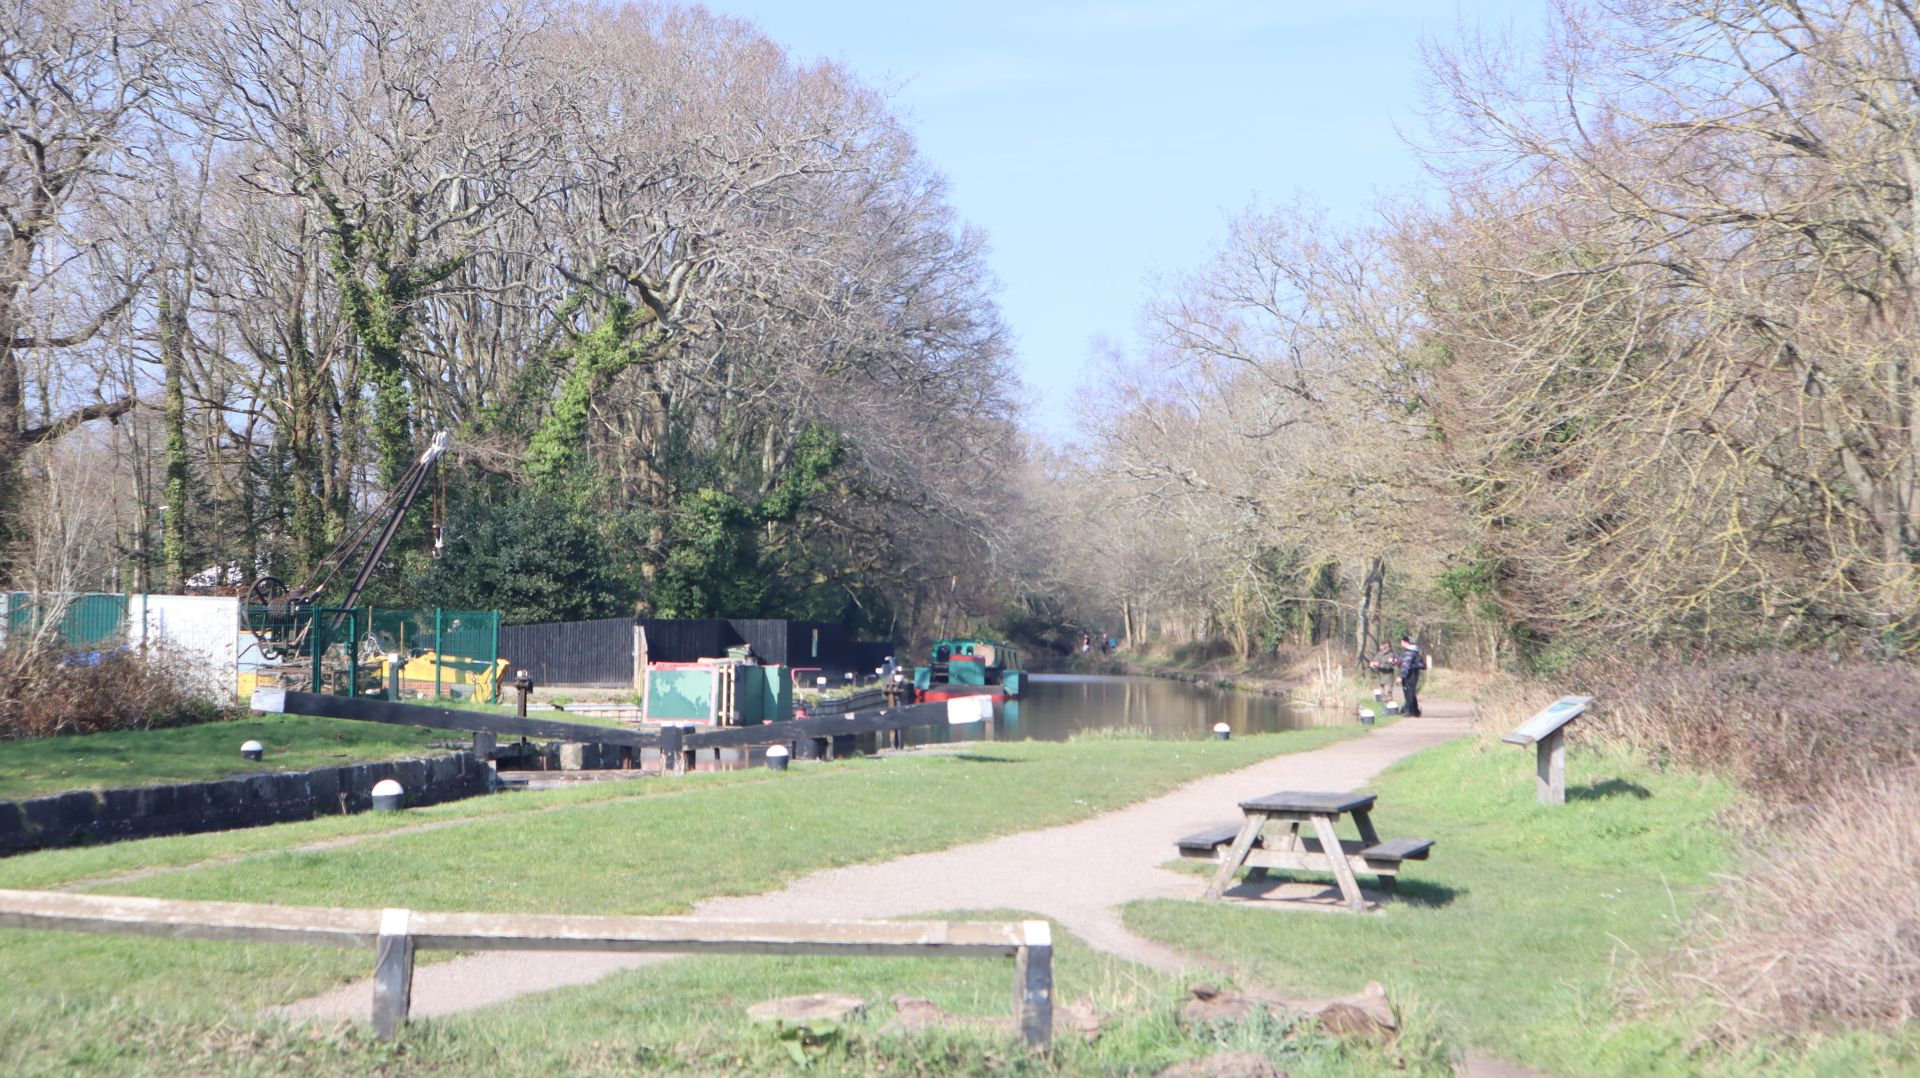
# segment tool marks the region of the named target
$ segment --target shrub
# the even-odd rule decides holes
[[[1593,680],[1601,705],[1593,716],[1576,724],[1575,735],[1617,741],[1654,759],[1725,775],[1755,794],[1762,807],[1773,814],[1827,799],[1835,787],[1859,782],[1893,768],[1920,764],[1920,669],[1908,663],[1847,660],[1812,654],[1769,652],[1736,657],[1708,665],[1667,664]]]
[[[226,712],[193,690],[187,666],[162,646],[151,646],[144,654],[126,649],[78,653],[49,648],[0,653],[0,740],[186,725],[228,718]]]
[[[1721,1038],[1738,1039],[1754,1034],[1794,1034],[1865,1027],[1894,1031],[1920,1014],[1920,767],[1865,780],[1828,797],[1803,815],[1789,834],[1777,831],[1747,857],[1750,867],[1723,884],[1672,974],[1684,992],[1717,1005]]]

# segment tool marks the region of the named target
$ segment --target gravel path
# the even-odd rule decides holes
[[[1469,708],[1434,702],[1425,715],[1316,750],[1278,755],[1256,765],[1192,782],[1168,794],[1077,823],[1021,833],[880,863],[842,867],[808,875],[773,893],[712,899],[695,905],[693,915],[717,918],[885,918],[948,910],[1010,909],[1047,916],[1091,945],[1116,955],[1173,972],[1192,965],[1191,957],[1134,935],[1124,928],[1119,907],[1140,899],[1198,897],[1205,878],[1158,867],[1172,859],[1174,838],[1233,818],[1237,801],[1282,788],[1351,790],[1406,756],[1464,735],[1471,725]],[[411,1012],[417,1016],[441,1015],[499,1003],[533,992],[593,982],[616,972],[662,961],[673,956],[491,952],[420,967],[414,978]],[[371,1010],[371,981],[362,981],[279,1009],[293,1018],[362,1018]]]

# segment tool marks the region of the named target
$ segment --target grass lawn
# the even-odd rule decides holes
[[[290,715],[257,715],[248,719],[170,728],[0,742],[0,800],[16,800],[77,789],[92,789],[213,780],[265,771],[293,771],[431,753],[431,743],[471,738],[464,730],[438,731],[374,723]],[[419,702],[424,710],[433,706],[485,714],[514,715],[517,707],[447,698]],[[619,719],[593,714],[549,710],[532,713],[532,718],[583,725],[619,727]],[[267,748],[264,760],[258,763],[241,760],[238,747],[247,740],[258,740]]]
[[[1384,837],[1417,836],[1439,840],[1431,861],[1412,863],[1386,913],[1367,917],[1324,916],[1162,901],[1129,906],[1126,921],[1135,932],[1229,962],[1245,981],[1309,992],[1346,993],[1379,978],[1399,1001],[1420,1007],[1452,1042],[1553,1073],[1610,1075],[1779,1072],[1818,1074],[1903,1073],[1920,1059],[1875,1038],[1842,1038],[1809,1050],[1760,1047],[1736,1057],[1692,1045],[1693,1021],[1669,1008],[1623,1012],[1621,987],[1636,977],[1635,957],[1656,957],[1674,940],[1714,874],[1730,867],[1729,837],[1714,821],[1732,791],[1697,776],[1657,773],[1624,758],[1577,752],[1569,759],[1569,802],[1554,809],[1535,803],[1532,752],[1459,741],[1404,761],[1381,777],[1375,822]]]
[[[466,736],[406,727],[300,716],[269,715],[240,720],[143,731],[124,731],[28,740],[0,741],[0,800],[15,800],[70,790],[212,780],[265,771],[302,770],[423,754],[433,741]],[[265,759],[257,763],[242,760],[239,747],[247,740],[258,740],[266,747]]]
[[[115,893],[304,904],[589,913],[672,913],[710,895],[763,892],[807,872],[1079,819],[1158,793],[1189,779],[1352,736],[1345,726],[1242,738],[1227,742],[1096,738],[1070,743],[983,743],[961,752],[801,766],[785,776],[758,771],[485,798],[386,818],[360,817],[26,855],[0,861],[0,887],[59,887],[158,865],[179,869],[100,886]],[[783,1045],[743,1028],[736,1004],[830,983],[882,1001],[894,991],[926,995],[969,1014],[1005,1015],[1011,970],[1005,961],[746,959],[676,963],[469,1017],[420,1023],[399,1048],[370,1045],[360,1027],[297,1032],[258,1016],[260,1006],[290,1001],[370,972],[370,953],[7,931],[0,955],[10,1003],[0,1014],[0,1072],[19,1073],[165,1071],[615,1071],[657,1066],[706,1073],[758,1073],[785,1056]],[[1169,984],[1063,947],[1063,997],[1102,990],[1164,994]],[[1171,1033],[1164,1016],[1139,1015],[1098,1052],[1143,1062],[1197,1052],[1191,1040]],[[924,1073],[1012,1073],[1028,1065],[990,1036],[956,1036],[954,1061]],[[899,1073],[901,1058],[866,1036],[843,1063],[861,1073]],[[1125,1069],[1090,1056],[1059,1074]],[[1265,1038],[1284,1054],[1278,1031],[1239,1031],[1225,1036]]]

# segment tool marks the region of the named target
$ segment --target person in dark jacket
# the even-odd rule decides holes
[[[1410,637],[1404,636],[1400,639],[1401,654],[1398,668],[1403,700],[1402,715],[1416,717],[1421,715],[1417,694],[1419,682],[1426,665],[1424,653]]]

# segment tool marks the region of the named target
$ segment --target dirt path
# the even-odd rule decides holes
[[[1197,897],[1205,879],[1159,867],[1172,858],[1174,838],[1233,818],[1236,801],[1278,789],[1349,789],[1360,786],[1394,761],[1464,735],[1469,730],[1469,708],[1435,703],[1427,715],[1316,750],[1279,755],[1247,768],[1194,781],[1168,794],[1083,821],[882,862],[821,871],[768,894],[710,899],[695,906],[694,915],[718,918],[885,918],[948,910],[1012,909],[1050,917],[1088,944],[1116,955],[1172,972],[1192,965],[1191,957],[1129,933],[1121,920],[1120,906],[1139,899]],[[494,952],[419,967],[413,984],[412,1014],[428,1017],[486,1006],[532,992],[593,982],[616,972],[668,959],[672,956]],[[280,1009],[289,1018],[360,1018],[370,1012],[371,982],[358,982]]]

